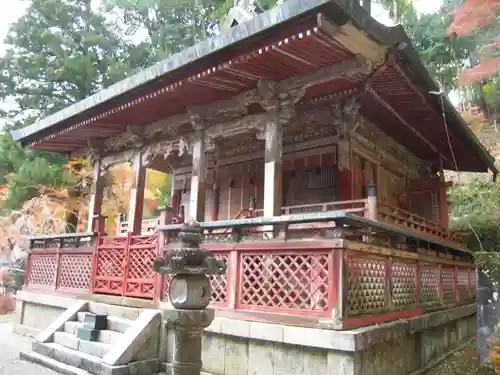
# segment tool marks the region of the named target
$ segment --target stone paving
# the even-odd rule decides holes
[[[0,375],[57,375],[58,373],[38,365],[19,360],[19,351],[31,351],[31,347],[32,339],[18,335],[12,332],[12,320],[10,317],[0,316]]]

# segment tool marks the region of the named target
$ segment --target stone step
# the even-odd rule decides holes
[[[26,353],[22,351],[19,356],[20,359],[40,365],[64,375],[91,375],[91,373],[79,368],[62,363],[44,355],[34,352],[30,352]]]
[[[54,343],[61,345],[67,348],[101,358],[108,352],[111,346],[100,342],[96,342],[81,340],[74,335],[69,333],[63,332],[54,332]]]
[[[134,320],[126,319],[108,315],[107,319],[108,323],[107,325],[108,330],[109,330],[122,333],[126,332],[126,330],[134,324]],[[77,315],[77,321],[79,322],[83,322],[85,318],[85,314],[87,314],[87,312],[78,312]]]
[[[111,316],[124,319],[135,320],[140,316],[141,309],[107,304],[90,302],[88,306],[88,311],[95,314],[99,314]]]
[[[129,375],[133,374],[150,375],[157,374],[160,369],[160,364],[158,359],[144,361],[132,362],[127,365],[113,366],[103,363],[101,358],[68,348],[56,343],[47,343],[33,342],[33,351],[42,356],[48,357],[56,361],[64,364],[70,366],[87,371],[94,375]],[[84,373],[75,373],[75,375],[87,375]]]
[[[112,345],[118,343],[123,337],[123,333],[115,331],[109,330],[99,330],[98,341],[99,342]],[[64,325],[64,332],[75,335],[78,327],[83,327],[83,323],[78,321],[67,321]]]

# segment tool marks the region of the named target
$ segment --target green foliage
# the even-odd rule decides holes
[[[450,215],[452,228],[468,234],[468,240],[469,246],[473,249],[484,251],[500,251],[500,183],[491,181],[491,177],[477,176],[467,183],[455,185],[449,192],[449,198],[452,210]]]
[[[474,36],[449,37],[445,37],[446,30],[452,21],[451,14],[451,7],[444,6],[439,12],[418,15],[414,7],[410,5],[401,16],[401,21],[425,65],[436,79],[441,83],[446,92],[456,88],[457,73],[467,65],[470,57],[477,46]]]
[[[62,171],[62,167],[66,162],[66,158],[62,156],[50,153],[36,152],[29,149],[22,148],[19,143],[13,141],[9,127],[0,134],[0,173],[8,183],[8,188],[7,195],[2,208],[7,210],[20,208],[21,205],[27,200],[38,195],[40,186],[45,185],[62,186],[69,177],[69,176]]]
[[[0,98],[14,98],[18,107],[12,111],[11,115],[20,115],[24,118],[28,115],[43,116],[63,108],[84,98],[102,88],[123,78],[130,69],[126,58],[127,46],[109,25],[103,16],[92,11],[89,0],[33,0],[25,13],[16,23],[11,25],[6,43],[11,46],[4,57],[0,59]]]
[[[122,79],[136,67],[145,64],[144,52],[124,41],[123,37],[116,32],[113,26],[100,14],[92,10],[90,0],[32,0],[25,14],[11,26],[5,42],[10,46],[4,56],[0,58],[0,100],[13,100],[16,105],[7,113],[3,114],[5,118],[11,119],[11,127],[27,126],[42,117],[61,109],[90,95],[102,88]],[[18,208],[27,200],[40,194],[41,190],[47,186],[68,187],[75,183],[75,178],[62,169],[68,160],[63,156],[24,149],[12,140],[9,129],[5,129],[0,135],[0,171],[8,184],[7,198],[3,205],[4,210]]]
[[[233,0],[180,0],[169,2],[154,0],[105,0],[105,8],[107,12],[112,12],[122,17],[117,17],[115,27],[123,29],[125,35],[134,35],[140,30],[145,30],[147,34],[146,40],[135,47],[134,52],[143,51],[139,54],[148,61],[146,65],[151,64],[189,47],[200,41],[204,40],[218,32],[218,25],[233,5]],[[257,3],[264,9],[269,9],[276,4],[276,0],[264,0]]]
[[[413,8],[412,0],[374,0],[388,10],[389,16],[397,21],[401,21],[405,13],[409,10]]]

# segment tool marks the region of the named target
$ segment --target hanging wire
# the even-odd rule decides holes
[[[444,103],[444,99],[443,82],[439,82],[440,87],[438,92],[434,91],[429,91],[430,94],[434,95],[438,95],[440,98],[441,108],[444,125],[446,135],[448,143],[457,175],[457,182],[461,181],[460,180],[460,170],[457,162],[455,157],[455,153],[452,145],[448,127],[448,122]],[[455,76],[458,77],[459,73],[459,65],[457,59],[456,46],[452,39],[451,48],[452,56],[456,64],[456,71]],[[481,251],[484,252],[484,248],[481,240],[477,232],[470,223],[466,223],[473,232],[475,237],[479,244]]]

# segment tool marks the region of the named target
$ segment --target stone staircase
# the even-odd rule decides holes
[[[158,310],[133,308],[82,301],[78,301],[75,305],[68,309],[45,330],[39,335],[33,345],[33,351],[29,353],[21,353],[19,358],[43,365],[61,373],[71,375],[86,375],[90,374],[99,375],[145,375],[156,374],[160,372],[160,364],[158,352],[161,315]]]

